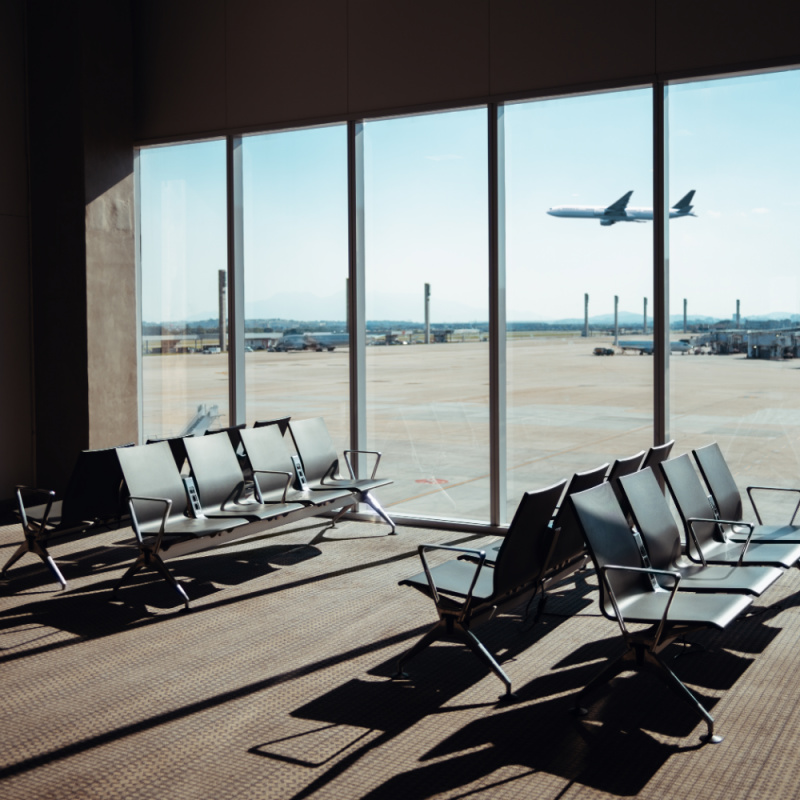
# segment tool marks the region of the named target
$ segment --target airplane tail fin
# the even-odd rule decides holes
[[[616,212],[623,212],[627,205],[634,190],[629,191],[618,200],[608,206],[605,210],[605,214]]]
[[[687,213],[692,210],[692,201],[696,190],[692,190],[671,207],[675,210]]]

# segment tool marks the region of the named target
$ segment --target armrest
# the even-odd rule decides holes
[[[286,495],[293,476],[291,472],[268,470],[258,470],[254,469],[253,473],[255,493],[258,503],[265,504],[257,477],[257,474],[267,474],[282,475],[286,477],[281,503],[286,503]]]
[[[484,550],[447,545],[425,544],[419,544],[418,550],[426,577],[428,581],[434,603],[439,606],[439,594],[425,555],[427,551],[434,550],[441,550],[455,552],[472,555],[477,561],[476,569],[464,602],[464,608],[465,612],[468,610],[472,600],[472,596],[479,574],[485,563],[486,553]]]
[[[23,485],[17,485],[15,488],[18,510],[23,528],[26,531],[32,530],[26,514],[23,499],[23,492],[29,494],[41,494],[47,496],[45,511],[40,522],[33,523],[40,532],[46,527],[55,497],[55,491],[34,488]]]
[[[757,520],[759,524],[764,524],[757,508],[755,500],[753,496],[753,491],[794,492],[800,494],[800,488],[791,488],[764,486],[748,486],[746,489],[749,499],[756,515]],[[790,525],[794,524],[795,517],[800,509],[800,495],[789,523]]]
[[[752,523],[718,518],[695,518],[686,519],[697,547],[697,542],[693,527],[694,522],[709,522],[717,524],[730,525],[736,525],[750,529],[746,540],[743,545],[737,564],[739,566],[743,565],[743,560],[749,546],[755,527]],[[698,545],[698,552],[700,552],[703,565],[705,567],[705,560]]]
[[[377,456],[376,461],[369,479],[374,479],[376,475],[379,464],[383,454],[379,451],[365,450],[357,450],[349,449],[344,451],[345,462],[346,462],[351,478],[357,478],[350,459],[350,454],[356,453],[357,454],[373,455]]]
[[[649,567],[636,567],[616,565],[611,564],[601,567],[601,575],[608,590],[610,599],[624,637],[628,635],[627,628],[608,577],[608,571],[634,572],[647,574],[653,576],[661,575],[670,577],[675,580],[666,603],[654,640],[654,648],[658,645],[664,629],[669,610],[676,594],[681,578],[680,572]],[[666,594],[664,589],[661,593]]]
[[[162,515],[161,524],[156,539],[156,543],[155,550],[160,549],[165,531],[166,525],[172,506],[172,499],[148,496],[132,496],[129,497],[128,502],[131,515],[133,529],[138,541],[143,544],[143,537],[140,530],[138,520],[135,513],[135,508],[134,501],[138,500],[162,503],[165,507]]]

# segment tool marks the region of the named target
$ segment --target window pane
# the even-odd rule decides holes
[[[487,165],[486,109],[480,109],[365,123],[366,310],[368,330],[367,381],[368,429],[371,446],[385,452],[386,470],[396,481],[381,491],[381,500],[393,510],[431,517],[487,520],[489,513],[488,379]],[[430,284],[430,344],[425,344],[425,284]]]
[[[220,299],[225,309],[227,255],[225,141],[213,141],[141,150],[139,161],[141,194],[140,205],[143,357],[143,439],[166,437],[228,424],[228,373],[225,328],[220,335]]]
[[[245,290],[246,388],[248,422],[285,416],[303,418],[323,415],[340,449],[349,445],[349,353],[347,327],[347,156],[346,125],[246,137],[243,141],[243,187]]]
[[[669,86],[669,181],[677,194],[694,188],[697,218],[673,220],[670,227],[670,297],[673,339],[689,339],[700,355],[671,358],[671,430],[679,453],[717,440],[741,484],[795,485],[800,461],[800,402],[797,391],[798,326],[800,322],[800,245],[797,234],[800,115],[800,74],[797,70]],[[686,332],[683,320],[684,299],[686,303]]]
[[[652,298],[652,110],[650,89],[634,90],[516,104],[505,107],[506,253],[507,273],[507,430],[508,516],[512,515],[522,493],[641,450],[652,444],[653,360],[637,355],[652,343],[652,304],[645,324],[645,303]],[[585,297],[588,293],[589,335],[584,337]],[[618,299],[618,336],[614,329],[615,295]]]

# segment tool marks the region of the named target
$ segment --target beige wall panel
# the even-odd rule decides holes
[[[800,3],[787,1],[755,2],[751,0],[705,0],[701,3],[684,0],[658,0],[658,56],[657,65],[659,72],[701,69],[714,70],[766,60],[790,58],[800,61]]]
[[[0,339],[5,344],[0,351],[0,373],[2,377],[2,423],[0,429],[0,501],[12,497],[15,483],[33,483],[32,395],[29,285],[27,220],[22,217],[0,215]]]
[[[23,12],[21,0],[4,0],[0,5],[0,101],[0,214],[27,215],[26,125],[25,96],[24,92],[25,74],[23,35]]]
[[[269,3],[255,4],[249,0],[229,0],[227,4],[227,117],[229,126],[235,128],[270,124],[281,121],[344,115],[347,110],[347,0],[295,0],[289,3]]]
[[[351,112],[362,112],[486,96],[488,90],[488,0],[406,0],[400,3],[376,2],[372,0],[349,0],[349,107]]]
[[[129,175],[86,206],[87,365],[89,393],[89,448],[97,448],[114,446],[138,440],[137,397],[136,303],[133,195],[133,175]]]
[[[654,5],[650,2],[599,3],[594,0],[571,0],[555,3],[533,3],[528,0],[505,0],[491,3],[491,90],[495,95],[628,79],[649,75],[653,72],[655,31]]]
[[[224,0],[142,0],[135,6],[134,49],[135,54],[137,139],[172,136],[197,135],[225,127],[225,23],[226,17]]]

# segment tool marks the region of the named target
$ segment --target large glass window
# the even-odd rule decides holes
[[[797,358],[800,354],[800,245],[797,234],[798,186],[800,182],[800,70],[672,85],[668,90],[669,132],[669,181],[675,197],[694,189],[693,216],[670,221],[670,302],[673,340],[687,340],[691,354],[671,357],[671,431],[681,452],[718,440],[742,485],[752,483],[793,485],[800,466],[800,402],[797,391]]]
[[[504,108],[505,141],[507,329],[507,510],[510,517],[522,493],[650,446],[653,435],[653,360],[644,354],[652,351],[652,112],[651,89],[633,90],[515,104]]]
[[[174,436],[228,424],[227,299],[227,243],[225,141],[209,141],[142,150],[139,157],[140,197],[142,350],[142,395],[143,439]]]
[[[431,517],[487,520],[489,516],[487,188],[487,128],[485,108],[365,123],[365,173],[367,361],[367,412],[369,445],[385,452],[386,472],[394,477],[394,485],[381,490],[381,498],[394,510]]]
[[[348,251],[347,206],[347,146],[345,125],[245,137],[242,142],[244,248],[246,413],[248,422],[285,416],[304,417],[323,416],[341,449],[349,445],[349,346],[347,304]]]

